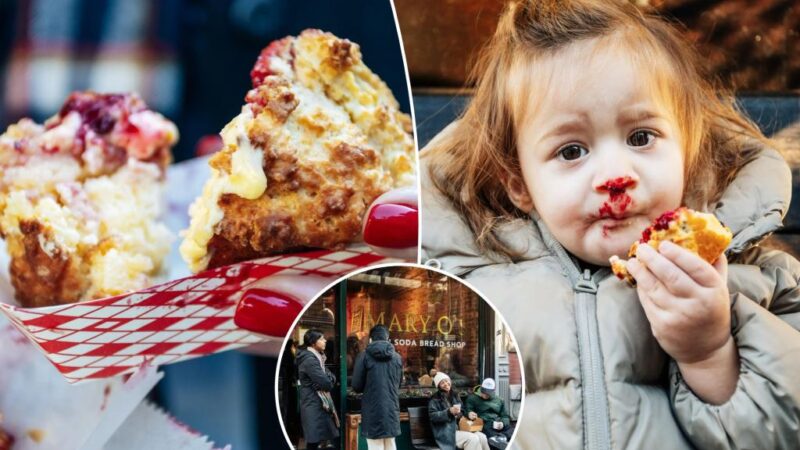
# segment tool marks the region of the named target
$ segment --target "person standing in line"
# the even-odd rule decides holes
[[[403,366],[400,356],[389,341],[389,333],[384,325],[376,325],[370,331],[370,343],[356,358],[351,383],[354,390],[362,394],[361,431],[367,441],[369,450],[396,450],[395,438],[401,434],[399,412],[399,389],[402,379]]]
[[[322,332],[318,330],[311,329],[306,332],[303,339],[303,346],[297,351],[296,362],[298,374],[301,422],[307,450],[318,450],[320,442],[329,440],[336,449],[339,435],[339,422],[330,393],[336,382],[336,378],[333,373],[325,368],[325,354],[326,340]]]

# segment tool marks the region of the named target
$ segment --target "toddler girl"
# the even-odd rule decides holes
[[[524,448],[668,448],[800,448],[800,287],[800,265],[792,256],[756,245],[779,227],[789,204],[791,185],[789,168],[764,137],[704,75],[699,58],[671,25],[624,0],[531,1],[511,3],[477,64],[474,96],[465,112],[423,150],[423,259],[437,259],[445,269],[466,278],[493,301],[508,321],[522,351],[527,391],[516,443]],[[713,213],[735,233],[727,252],[713,265],[672,243],[663,243],[658,250],[642,245],[627,267],[639,284],[634,288],[610,275],[608,257],[624,254],[654,218],[681,205]]]

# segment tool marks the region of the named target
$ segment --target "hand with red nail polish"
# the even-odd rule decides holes
[[[337,279],[332,277],[302,276],[286,276],[276,275],[258,281],[247,288],[239,302],[234,319],[235,324],[239,327],[265,336],[265,343],[250,347],[246,351],[259,354],[275,356],[280,350],[280,343],[305,305]],[[416,188],[402,188],[390,191],[379,197],[372,203],[364,220],[363,231],[363,239],[375,252],[385,256],[405,259],[413,261],[417,261],[418,223],[418,198]],[[267,336],[281,338],[270,341]]]
[[[416,188],[409,187],[392,190],[382,195],[373,202],[365,216],[363,228],[363,239],[375,252],[385,256],[417,261],[418,249],[418,196]]]
[[[326,287],[336,280],[332,277],[304,276],[285,276],[277,275],[262,279],[249,286],[243,293],[235,312],[234,321],[237,326],[252,332],[264,335],[266,342],[245,348],[246,352],[267,356],[278,356],[283,339],[288,333],[296,318],[302,310],[304,305],[321,293]]]

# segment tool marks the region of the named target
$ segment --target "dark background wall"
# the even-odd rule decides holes
[[[686,37],[696,44],[699,52],[706,58],[713,73],[720,77],[727,86],[743,91],[763,93],[781,93],[800,90],[800,2],[792,0],[630,0],[644,8],[652,8],[685,28]],[[462,87],[474,53],[493,33],[499,16],[505,4],[506,0],[468,0],[431,2],[427,0],[395,0],[396,7],[405,45],[413,89],[432,87]]]

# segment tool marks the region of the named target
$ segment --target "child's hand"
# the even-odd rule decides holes
[[[636,279],[639,298],[650,324],[654,336],[665,351],[679,363],[696,363],[708,359],[724,346],[731,337],[730,318],[730,303],[727,285],[727,260],[723,254],[713,266],[695,254],[671,242],[661,242],[658,252],[648,245],[638,245],[637,257],[629,260],[627,266],[629,271]]]
[[[658,253],[648,245],[638,246],[637,257],[628,261],[627,268],[636,279],[639,298],[650,324],[654,336],[665,351],[677,362],[684,380],[698,397],[709,403],[721,404],[727,401],[735,390],[738,379],[738,351],[731,334],[730,301],[727,286],[727,259],[723,253],[713,266],[693,253],[671,242],[661,242]]]

